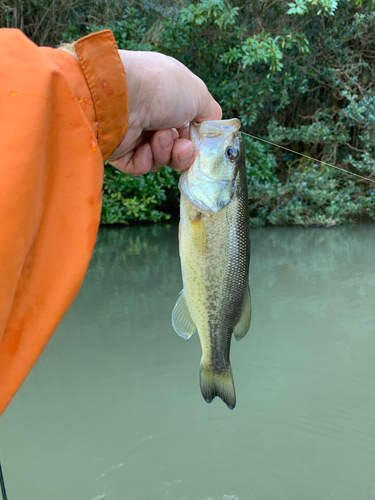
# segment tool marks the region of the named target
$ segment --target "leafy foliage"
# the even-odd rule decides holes
[[[177,181],[177,173],[167,168],[160,169],[156,174],[148,174],[138,178],[128,175],[124,175],[120,172],[108,166],[105,170],[103,192],[102,222],[110,224],[117,223],[126,223],[131,220],[136,221],[149,221],[156,222],[169,219],[171,215],[160,210],[160,208],[170,195],[175,198],[178,196]]]
[[[166,0],[156,3],[149,0],[124,5],[116,0],[86,1],[86,11],[66,2],[61,9],[68,23],[60,21],[61,30],[60,39],[69,41],[88,32],[108,27],[114,32],[119,47],[131,50],[157,50],[180,60],[205,81],[210,91],[223,107],[224,117],[237,117],[241,120],[243,131],[294,151],[367,177],[375,177],[375,67],[375,2],[371,0],[216,0]],[[309,159],[246,136],[247,160],[251,220],[253,225],[275,224],[332,225],[352,221],[357,215],[365,213],[375,219],[374,197],[375,190],[372,184]],[[107,168],[104,186],[103,222],[109,223],[133,220],[162,220],[175,210],[177,194],[177,175],[168,168],[137,181]],[[20,13],[6,0],[0,0],[7,7],[0,16],[2,25],[17,25]],[[22,12],[34,13],[27,34],[35,33],[36,13],[48,12],[39,6],[48,0],[41,0],[34,9],[26,2]],[[76,13],[85,11],[85,17]]]
[[[232,5],[223,0],[202,0],[178,9],[173,17],[166,18],[154,43],[156,49],[178,58],[200,76],[223,107],[224,116],[240,118],[245,132],[366,177],[374,174],[374,92],[375,22],[372,2],[321,0],[299,0],[295,2],[252,1],[245,4],[234,0]],[[331,225],[352,221],[357,215],[366,212],[373,217],[374,188],[371,184],[295,154],[246,138],[250,205],[250,212],[253,225],[274,224]]]

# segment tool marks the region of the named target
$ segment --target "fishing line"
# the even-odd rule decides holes
[[[5,487],[4,480],[2,472],[1,463],[0,464],[0,489],[1,487],[2,496],[3,500],[7,500],[7,497]]]
[[[309,159],[331,167],[338,170],[365,180],[375,184],[375,180],[365,177],[337,166],[331,164],[321,160],[315,159],[309,156],[295,151],[267,140],[252,135],[247,133],[241,132],[241,134],[246,135],[250,137],[264,142],[274,146],[304,157]]]

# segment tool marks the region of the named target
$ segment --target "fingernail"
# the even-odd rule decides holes
[[[194,155],[194,149],[190,148],[189,148],[177,155],[178,161],[182,164],[190,163]]]
[[[170,149],[171,148],[173,143],[172,132],[169,130],[167,131],[158,138],[161,149],[166,150]]]

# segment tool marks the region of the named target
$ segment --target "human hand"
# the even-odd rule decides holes
[[[177,170],[184,170],[193,163],[195,156],[195,148],[188,135],[188,123],[193,120],[200,121],[221,119],[222,113],[220,106],[212,97],[203,81],[195,75],[183,64],[171,57],[155,52],[132,51],[118,50],[123,64],[127,78],[129,97],[129,127],[125,138],[108,160],[110,164],[124,173],[139,176],[167,165]]]

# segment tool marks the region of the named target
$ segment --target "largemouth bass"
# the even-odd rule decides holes
[[[172,313],[172,323],[175,330],[183,339],[188,339],[198,329],[202,349],[200,372],[200,385],[203,398],[209,403],[218,395],[232,410],[237,402],[229,357],[232,333],[238,341],[245,336],[250,327],[251,311],[250,293],[248,279],[250,255],[250,239],[247,183],[243,142],[239,130],[241,122],[237,119],[208,121],[199,124],[192,121],[190,128],[190,137],[196,147],[196,159],[192,166],[181,174],[179,185],[181,193],[180,218],[180,254],[183,283],[183,289]]]

